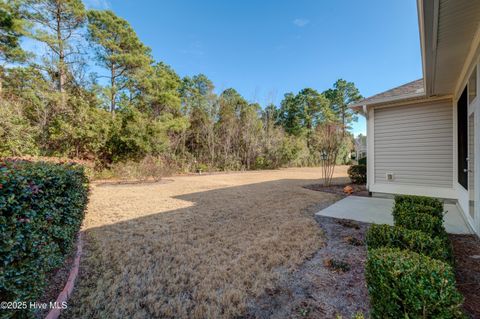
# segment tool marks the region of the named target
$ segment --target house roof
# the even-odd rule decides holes
[[[423,79],[416,80],[349,105],[354,111],[365,112],[364,107],[370,105],[386,104],[430,98],[451,96],[459,92],[464,84],[463,80],[470,71],[469,66],[480,53],[480,1],[464,0],[438,0],[434,1],[426,0],[417,0],[417,5],[419,21],[420,40],[422,56]]]
[[[401,100],[413,98],[424,97],[424,83],[423,78],[402,85],[386,91],[377,94],[354,103],[349,106],[352,108],[359,108],[365,105],[369,105],[383,103],[391,102]]]
[[[422,56],[423,77],[425,78],[425,88],[427,97],[457,94],[463,89],[464,79],[471,70],[469,64],[477,58],[480,52],[480,0],[417,0],[419,22],[420,40]]]

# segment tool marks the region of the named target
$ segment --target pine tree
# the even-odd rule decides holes
[[[13,62],[23,62],[27,56],[20,44],[20,39],[24,33],[24,19],[22,18],[20,4],[18,1],[0,0],[0,76],[0,101],[2,98],[2,87],[4,79],[4,75],[5,71],[3,65],[4,63]]]
[[[86,14],[85,8],[81,0],[25,0],[26,14],[28,18],[33,24],[30,34],[32,38],[45,44],[49,49],[55,58],[54,68],[51,72],[56,83],[57,89],[61,94],[61,107],[65,108],[66,101],[67,97],[65,92],[68,78],[69,68],[76,60],[75,56],[80,54],[78,47],[73,44],[75,37],[78,33],[85,22]]]
[[[192,152],[196,157],[204,161],[208,161],[213,164],[215,157],[216,145],[214,127],[215,119],[217,114],[216,105],[216,96],[213,91],[215,86],[205,75],[201,74],[191,77],[185,77],[182,82],[181,92],[183,112],[189,118],[190,126],[188,135],[186,138],[186,143],[190,152]]]
[[[139,99],[140,108],[151,113],[155,117],[159,117],[163,114],[171,114],[175,117],[181,116],[181,98],[180,94],[181,80],[180,78],[172,68],[163,62],[160,62],[150,67],[146,67],[137,72],[136,72],[134,81],[137,90],[135,98]]]
[[[143,68],[148,67],[151,63],[150,49],[142,43],[133,29],[127,21],[117,16],[111,11],[99,11],[93,10],[88,12],[88,28],[89,38],[95,47],[95,54],[98,64],[109,71],[108,77],[110,84],[109,90],[110,112],[114,112],[117,107],[119,93],[127,89],[131,79],[136,73]]]
[[[325,97],[330,101],[332,110],[336,114],[337,118],[341,121],[342,125],[341,132],[342,130],[342,136],[345,136],[346,130],[350,128],[350,124],[355,121],[357,121],[357,118],[354,112],[347,106],[351,103],[362,99],[362,97],[358,90],[355,86],[353,82],[348,82],[342,79],[338,79],[334,84],[334,89],[329,89],[324,92]]]
[[[22,49],[20,43],[20,39],[24,33],[24,29],[25,23],[23,17],[22,19],[20,4],[18,1],[0,0],[0,61],[7,62],[15,62],[24,60],[25,56],[25,53]]]

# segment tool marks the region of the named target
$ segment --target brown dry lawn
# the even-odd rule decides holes
[[[336,195],[306,189],[302,186],[320,182],[321,170],[317,168],[294,168],[288,169],[212,175],[172,177],[168,183],[103,186],[93,186],[89,208],[84,224],[86,242],[81,264],[81,275],[64,318],[234,318],[245,316],[248,303],[254,302],[255,298],[274,286],[281,272],[292,271],[315,253],[322,245],[322,232],[313,217],[315,211],[339,199]],[[336,182],[346,182],[346,167],[338,167],[335,173]]]

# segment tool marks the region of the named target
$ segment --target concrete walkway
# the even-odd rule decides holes
[[[368,197],[349,196],[339,201],[317,213],[316,214],[318,215],[344,219],[349,219],[364,222],[380,224],[388,224],[393,225],[392,209],[394,201],[391,199]],[[452,204],[445,204],[444,207],[447,212],[444,221],[447,232],[455,234],[472,234],[457,206]]]

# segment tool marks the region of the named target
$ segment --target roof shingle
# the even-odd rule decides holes
[[[412,96],[417,94],[422,96],[424,93],[424,85],[423,78],[405,84],[397,87],[364,99],[360,101],[353,103],[350,107],[373,104],[383,101],[388,100],[396,100]]]

